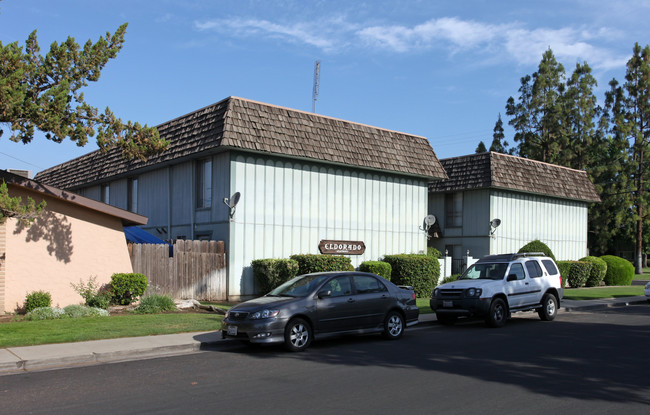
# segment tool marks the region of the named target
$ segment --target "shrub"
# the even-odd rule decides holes
[[[603,280],[605,276],[607,268],[607,263],[603,260],[597,257],[591,256],[587,256],[579,260],[589,262],[593,265],[592,266],[589,276],[585,284],[586,287],[592,287],[599,286]]]
[[[359,266],[359,271],[373,273],[382,277],[390,281],[391,279],[392,268],[390,264],[386,262],[380,261],[364,261]]]
[[[518,253],[522,253],[543,252],[547,256],[551,257],[555,262],[555,257],[551,249],[544,243],[538,240],[534,240],[521,247]]]
[[[128,305],[135,301],[143,294],[146,289],[148,284],[146,276],[136,273],[116,273],[111,276],[110,288],[112,293],[112,300],[117,304]]]
[[[383,260],[391,265],[392,269],[391,277],[391,281],[396,284],[413,286],[416,296],[421,297],[429,297],[440,275],[440,265],[438,259],[428,255],[412,254],[401,254],[399,255],[386,255]]]
[[[145,314],[151,314],[169,311],[176,311],[177,308],[172,298],[168,296],[164,295],[153,294],[142,298],[140,304],[135,308],[135,312]]]
[[[30,312],[38,308],[49,307],[51,306],[51,296],[49,292],[41,291],[34,291],[26,295],[24,306],[26,312]]]
[[[447,277],[443,278],[439,285],[440,285],[455,281],[460,277],[460,274],[454,274]]]
[[[568,277],[570,273],[570,270],[572,262],[570,261],[557,261],[556,263],[558,267],[558,269],[562,278],[563,284],[563,286],[566,286],[567,284]]]
[[[52,308],[48,306],[46,307],[39,307],[32,310],[25,315],[25,320],[31,321],[40,320],[49,320],[54,319],[69,318],[69,314],[68,316],[63,309],[59,308]]]
[[[79,284],[70,283],[75,291],[84,299],[86,306],[104,309],[108,309],[111,299],[111,293],[108,292],[96,282],[96,276],[90,276],[88,283],[84,283],[80,278]]]
[[[317,272],[336,271],[354,271],[354,267],[352,266],[350,258],[344,256],[330,255],[298,254],[300,255],[292,255],[290,258],[298,262],[299,267],[298,274],[299,275]]]
[[[630,286],[634,276],[634,266],[628,261],[619,257],[611,255],[607,255],[599,257],[606,262],[607,266],[606,273],[604,279],[606,285],[611,286],[621,285],[624,286]]]
[[[79,305],[69,305],[63,309],[66,315],[72,318],[93,317],[108,316],[109,314],[107,310],[99,308],[94,307],[90,307]]]
[[[292,259],[259,259],[252,261],[253,274],[260,286],[261,293],[266,294],[283,283],[290,280],[298,275],[299,266],[297,261]]]
[[[569,273],[567,277],[567,282],[568,286],[572,288],[576,288],[583,287],[589,277],[592,267],[592,263],[585,261],[566,261],[570,263]]]
[[[436,258],[441,258],[442,254],[440,251],[433,247],[428,247],[427,250],[427,255],[432,256],[433,256]]]

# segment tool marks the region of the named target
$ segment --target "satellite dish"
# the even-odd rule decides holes
[[[436,217],[433,215],[427,215],[424,219],[424,228],[428,230],[436,221]]]
[[[237,192],[232,195],[230,199],[226,198],[223,199],[224,204],[226,204],[229,208],[230,212],[229,213],[230,218],[232,219],[235,213],[235,208],[239,201],[241,196],[240,192]]]
[[[239,201],[241,196],[240,192],[235,192],[230,199],[229,207],[233,208],[237,205]]]
[[[501,220],[497,218],[495,219],[494,219],[490,222],[490,226],[494,228],[496,228],[501,225]]]

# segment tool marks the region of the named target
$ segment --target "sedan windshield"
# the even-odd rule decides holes
[[[325,280],[331,276],[326,274],[309,274],[305,275],[299,276],[281,285],[273,290],[267,295],[272,296],[303,297],[307,296],[321,285]]]
[[[506,270],[508,265],[507,263],[478,263],[469,267],[463,274],[459,279],[487,279],[498,280],[503,279]]]

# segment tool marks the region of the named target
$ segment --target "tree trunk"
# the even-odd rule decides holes
[[[638,216],[637,223],[636,246],[635,274],[639,275],[643,274],[642,260],[643,248],[643,216],[644,206],[643,193],[644,195],[643,186],[643,173],[644,151],[642,148],[639,152],[638,180],[637,183],[637,212]]]

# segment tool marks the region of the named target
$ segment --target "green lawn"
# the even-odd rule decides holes
[[[56,343],[63,343],[114,338],[131,337],[201,331],[212,331],[218,329],[223,316],[219,314],[205,313],[169,313],[167,314],[130,314],[102,317],[31,321],[19,321],[0,324],[0,348]]]
[[[419,298],[415,301],[419,309],[421,314],[426,314],[433,313],[429,305],[430,298]]]
[[[614,287],[603,287],[581,288],[564,288],[564,299],[577,300],[586,300],[611,298],[637,296],[644,296],[644,286],[616,286]]]

